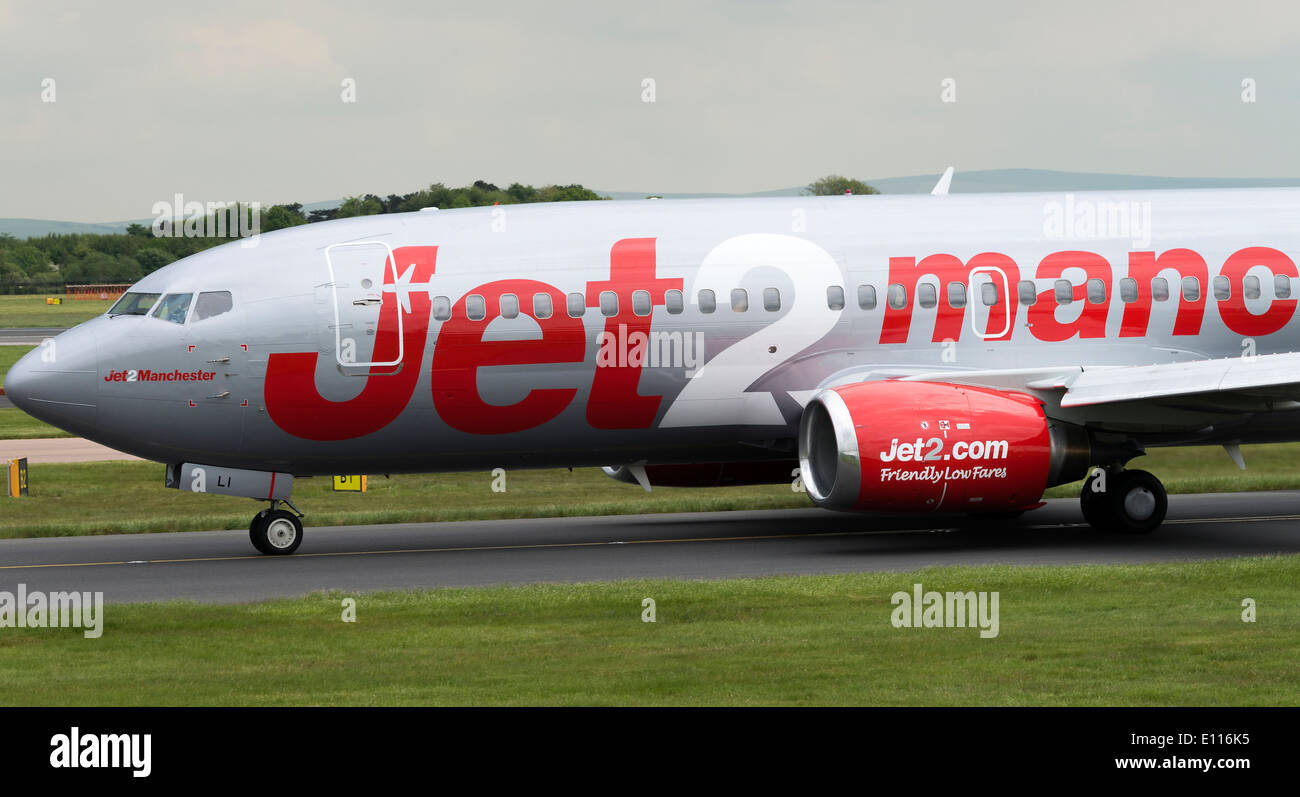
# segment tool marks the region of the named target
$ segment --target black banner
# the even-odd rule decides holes
[[[578,777],[587,766],[620,767],[638,783],[663,778],[687,763],[719,771],[740,782],[782,774],[820,779],[831,775],[860,778],[864,789],[883,773],[1005,782],[1032,775],[1043,788],[1071,787],[1081,781],[1219,781],[1258,777],[1287,778],[1294,766],[1297,715],[1294,709],[1058,709],[1020,708],[710,709],[443,709],[428,708],[12,709],[0,710],[0,743],[7,777],[28,776],[43,783],[108,782],[124,785],[244,782],[255,774],[260,784],[284,778],[295,783],[330,782],[343,775],[375,778],[378,786],[393,776],[449,777],[468,768],[497,777],[531,772]]]

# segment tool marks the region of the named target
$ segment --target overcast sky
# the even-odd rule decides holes
[[[1092,1],[1087,3],[653,2],[482,1],[386,3],[216,2],[185,9],[155,3],[0,2],[0,216],[97,222],[150,217],[153,203],[180,192],[193,201],[309,202],[368,192],[407,193],[433,182],[580,183],[602,190],[746,192],[795,186],[832,172],[867,178],[966,170],[1015,167],[1207,177],[1300,177],[1300,11],[1289,3]],[[1245,78],[1256,82],[1257,102],[1241,102]],[[955,81],[956,103],[942,102],[943,80]],[[356,103],[342,101],[344,79],[355,80]],[[655,80],[655,103],[643,102],[643,79]],[[55,102],[43,102],[45,79],[54,79]]]

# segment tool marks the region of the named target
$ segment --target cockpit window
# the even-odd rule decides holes
[[[201,292],[195,303],[194,321],[199,321],[229,312],[233,306],[232,294],[228,291]]]
[[[146,293],[130,292],[124,294],[107,313],[111,316],[122,315],[146,315],[160,296],[158,293]]]
[[[158,303],[151,315],[156,318],[176,324],[184,324],[193,294],[189,293],[166,294]]]

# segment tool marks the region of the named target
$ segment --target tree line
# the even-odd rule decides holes
[[[237,224],[220,225],[230,233],[222,237],[155,236],[150,226],[132,223],[123,234],[70,233],[20,239],[0,233],[0,293],[29,293],[62,292],[64,284],[132,283],[169,263],[231,240],[239,228]],[[537,186],[514,183],[503,189],[481,180],[462,187],[448,187],[439,182],[415,193],[382,195],[370,194],[348,197],[336,208],[305,211],[301,203],[287,203],[259,209],[258,228],[264,232],[339,218],[414,211],[428,207],[459,208],[505,204],[606,199],[601,195],[578,184]],[[207,224],[204,229],[216,229],[216,224]]]
[[[28,293],[61,292],[65,284],[132,283],[169,263],[231,240],[237,234],[238,224],[221,225],[230,232],[224,237],[155,236],[151,227],[133,223],[121,234],[57,234],[21,239],[0,233],[0,293]],[[416,211],[427,207],[456,208],[527,203],[607,199],[579,184],[535,186],[513,183],[504,189],[480,179],[467,186],[449,187],[437,182],[418,192],[382,196],[373,194],[346,197],[338,208],[305,211],[301,203],[280,204],[259,210],[259,229],[264,232],[339,218]],[[878,193],[874,188],[858,180],[832,175],[810,183],[803,192],[815,195]],[[217,225],[206,225],[208,231]]]

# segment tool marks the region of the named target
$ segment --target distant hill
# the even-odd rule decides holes
[[[1025,169],[1001,169],[963,172],[958,169],[949,190],[953,193],[978,193],[1024,191],[1062,191],[1250,187],[1277,187],[1300,186],[1300,178],[1223,178],[1167,177]],[[9,234],[16,238],[38,237],[53,233],[122,233],[132,223],[150,225],[153,219],[105,223],[87,223],[34,219],[0,218],[0,234]],[[615,200],[643,199],[651,195],[672,199],[736,197],[773,197],[802,195],[803,186],[749,193],[684,193],[641,191],[599,191]],[[937,181],[941,173],[926,175],[868,179],[868,183],[886,194],[928,193]],[[343,200],[327,200],[303,204],[306,211],[337,207]]]
[[[51,233],[58,234],[90,233],[99,234],[115,234],[125,232],[129,222],[115,223],[88,223],[18,218],[0,218],[0,234],[6,233],[16,238],[41,237]]]
[[[1255,187],[1283,187],[1300,186],[1300,178],[1235,178],[1169,177],[1070,172],[1030,169],[1006,169],[963,172],[957,168],[950,189],[950,193],[978,193],[1024,191],[1144,190],[1149,189],[1226,188]],[[930,175],[879,179],[866,181],[884,193],[929,193],[941,174]]]
[[[153,224],[154,217],[116,222],[90,223],[32,219],[8,218],[0,218],[0,234],[8,234],[16,238],[42,237],[49,234],[122,234],[132,224],[140,224],[147,227]],[[305,203],[303,207],[304,213],[320,209],[335,209],[342,203],[341,199]]]
[[[1136,190],[1141,189],[1253,187],[1277,187],[1300,186],[1300,178],[1224,178],[1170,177],[1072,172],[1032,169],[1005,169],[962,172],[957,169],[950,189],[950,193],[986,193],[1030,191]],[[802,195],[804,186],[742,194],[611,191],[600,192],[614,199],[642,199],[651,195],[675,199],[723,197],[769,197]],[[942,173],[937,172],[927,175],[869,179],[864,181],[886,194],[930,193]]]

